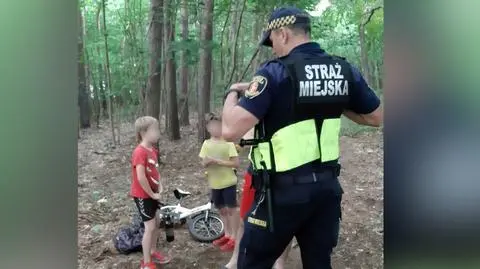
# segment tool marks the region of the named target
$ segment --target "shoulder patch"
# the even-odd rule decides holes
[[[268,81],[266,77],[257,75],[258,76],[254,76],[250,84],[248,89],[245,92],[245,97],[251,99],[259,95],[265,90],[268,83]]]

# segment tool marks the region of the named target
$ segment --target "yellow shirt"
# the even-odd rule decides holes
[[[214,159],[226,161],[233,157],[238,157],[238,153],[235,147],[234,143],[224,141],[220,140],[215,140],[209,139],[204,141],[199,155],[200,158],[204,158],[208,157]],[[237,178],[232,168],[214,164],[207,166],[207,176],[211,189],[220,189],[232,186],[237,183]]]

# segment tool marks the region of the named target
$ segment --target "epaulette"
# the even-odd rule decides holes
[[[261,67],[262,67],[270,63],[277,62],[276,60],[278,59],[276,58],[272,59],[269,59],[263,62],[258,66]]]
[[[270,59],[268,60],[267,60],[259,64],[259,66],[262,66],[266,64],[272,60]]]

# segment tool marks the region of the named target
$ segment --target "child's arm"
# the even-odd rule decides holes
[[[238,157],[230,157],[230,159],[228,161],[220,160],[215,159],[214,162],[218,165],[233,168],[239,168],[240,164],[239,159]]]
[[[200,151],[199,156],[201,159],[201,164],[203,167],[207,167],[208,165],[212,164],[212,159],[208,157],[207,150],[206,141],[203,142],[205,143],[203,143]]]
[[[222,166],[233,168],[237,168],[241,165],[240,164],[238,156],[238,153],[233,143],[229,143],[229,160],[225,161],[216,159],[214,160],[215,164]]]
[[[164,189],[163,185],[162,180],[159,181],[158,192],[159,194],[163,193]]]
[[[206,158],[202,158],[201,163],[203,167],[206,167],[212,164],[212,163],[216,163],[215,160],[208,157],[204,157]]]
[[[151,188],[149,184],[148,180],[145,173],[145,166],[141,164],[137,164],[135,168],[137,175],[138,180],[142,188],[151,198],[155,199],[156,195],[155,194]]]

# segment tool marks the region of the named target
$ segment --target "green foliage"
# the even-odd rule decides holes
[[[107,0],[106,5],[107,34],[112,84],[111,95],[122,99],[122,106],[135,106],[139,104],[138,88],[145,87],[148,77],[148,64],[150,60],[148,37],[151,21],[149,0]],[[383,5],[383,2],[368,0],[330,0],[331,4],[320,17],[312,18],[312,36],[327,52],[345,57],[357,67],[361,67],[358,26],[367,18],[366,14],[370,8]],[[235,12],[241,10],[242,1],[216,0],[214,8],[214,21],[213,41],[209,44],[213,49],[213,67],[212,99],[213,105],[220,105],[226,86],[226,78],[232,69],[232,53],[234,41],[230,35]],[[272,10],[276,7],[284,5],[293,5],[306,10],[313,10],[320,0],[267,0],[261,1],[247,0],[237,44],[236,76],[239,76],[244,70],[256,48],[258,40],[254,36],[256,20],[263,26]],[[90,83],[100,85],[105,79],[105,73],[102,69],[105,62],[105,47],[103,30],[97,23],[97,15],[101,0],[81,0],[80,5],[84,15],[85,33],[84,42],[90,76]],[[176,30],[175,40],[170,47],[175,53],[175,59],[179,68],[180,53],[187,51],[187,63],[190,67],[191,77],[197,67],[201,46],[199,33],[203,19],[203,0],[188,1],[189,27],[189,37],[186,41],[181,39],[180,0],[176,2],[177,13],[175,26]],[[375,12],[365,29],[369,60],[373,66],[379,68],[372,71],[372,76],[379,81],[383,74],[383,8]],[[192,103],[195,102],[196,94],[195,89],[190,91]],[[98,18],[101,26],[103,22],[101,11]],[[195,87],[193,77],[190,81],[190,87]],[[158,64],[163,64],[166,59],[158,59]],[[381,95],[383,91],[379,88],[375,90]],[[124,111],[135,111],[135,109],[125,108]],[[222,28],[227,20],[226,29]],[[222,61],[224,70],[220,70]],[[377,83],[371,84],[375,87]]]

